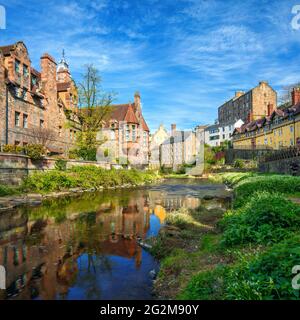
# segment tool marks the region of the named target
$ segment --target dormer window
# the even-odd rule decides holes
[[[15,62],[15,72],[18,74],[20,74],[20,61],[16,59]]]

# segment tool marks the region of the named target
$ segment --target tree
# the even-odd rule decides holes
[[[78,93],[80,112],[80,118],[82,125],[82,132],[78,135],[77,142],[79,148],[83,148],[87,150],[95,150],[97,146],[105,142],[97,140],[97,133],[101,130],[103,123],[108,119],[113,107],[111,105],[114,99],[115,93],[108,93],[104,92],[101,86],[102,81],[98,70],[91,64],[84,66],[85,70],[82,78],[82,82],[79,84]]]
[[[31,142],[34,144],[38,144],[43,146],[47,148],[51,142],[55,140],[56,139],[56,135],[54,131],[53,130],[48,128],[35,127],[31,129],[30,128],[32,139],[31,137]]]

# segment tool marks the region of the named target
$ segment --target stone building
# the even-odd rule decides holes
[[[45,52],[40,59],[41,71],[38,71],[32,67],[30,57],[26,45],[22,42],[18,42],[12,45],[4,46],[0,47],[0,145],[10,144],[24,146],[30,143],[40,143],[45,144],[50,154],[66,154],[73,145],[75,141],[76,134],[80,129],[80,123],[77,114],[77,89],[69,71],[69,67],[63,56],[59,64],[56,63],[55,59]]]
[[[187,164],[194,164],[196,160],[196,155],[197,151],[196,148],[196,133],[190,129],[189,131],[177,130],[176,124],[172,124],[171,129],[170,137],[161,144],[160,150],[161,166],[171,168],[175,171],[181,166]]]
[[[231,125],[240,119],[246,123],[250,121],[256,120],[264,116],[269,116],[274,110],[277,106],[277,94],[275,90],[265,81],[261,81],[256,87],[252,89],[245,93],[240,91],[236,92],[235,97],[231,99],[218,108],[218,120],[221,127]]]
[[[169,138],[169,134],[162,124],[161,124],[157,130],[152,136],[151,134],[150,149],[150,167],[154,169],[156,169],[160,167],[160,150],[162,143],[168,139]]]
[[[239,128],[236,128],[233,134],[233,147],[236,149],[274,149],[276,150],[300,145],[300,89],[295,88],[292,92],[292,104],[283,109],[275,109],[270,116],[264,117],[254,121],[245,124]]]
[[[143,167],[149,165],[149,141],[150,131],[142,113],[141,99],[140,95],[137,91],[134,96],[134,102],[118,105],[112,105],[112,111],[103,123],[103,127],[98,135],[98,140],[107,140],[98,148],[97,157],[97,161],[108,161],[119,164],[129,164],[136,167]]]

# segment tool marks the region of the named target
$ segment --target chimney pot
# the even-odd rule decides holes
[[[292,93],[292,104],[295,105],[299,103],[300,103],[300,88],[293,88]]]

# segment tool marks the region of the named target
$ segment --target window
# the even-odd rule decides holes
[[[126,130],[126,141],[129,141],[130,137],[130,130]]]
[[[60,126],[59,125],[58,132],[59,137],[61,137],[62,133],[62,127]]]
[[[32,86],[36,86],[37,84],[37,77],[34,75],[32,75],[31,78],[31,82]]]
[[[143,142],[144,146],[147,146],[147,132],[144,132],[143,135]]]
[[[132,141],[136,141],[136,126],[134,125],[132,125]]]
[[[15,62],[15,72],[18,74],[20,74],[20,61],[16,59]]]
[[[42,119],[40,119],[40,128],[44,128],[44,120]]]
[[[15,141],[14,145],[15,143],[15,146],[19,146],[20,145],[20,141]]]
[[[294,131],[294,127],[292,126],[290,126],[290,132],[292,133]]]
[[[294,144],[294,143],[293,139],[290,139],[290,145],[293,146]]]
[[[28,115],[27,114],[23,114],[23,126],[24,128],[28,128]]]
[[[23,76],[27,78],[29,75],[29,70],[27,65],[23,65]]]
[[[17,112],[16,110],[15,115],[15,126],[18,127],[20,126],[20,112]]]

